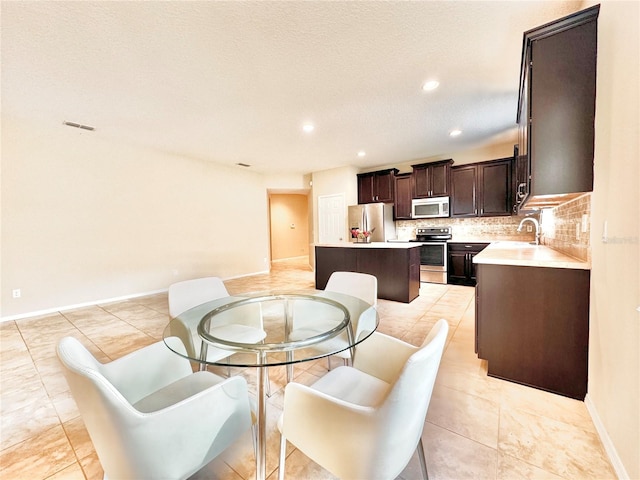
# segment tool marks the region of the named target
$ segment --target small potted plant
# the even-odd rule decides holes
[[[370,230],[366,230],[354,229],[351,230],[352,238],[355,238],[357,243],[370,243],[371,239],[371,234],[375,231],[375,227]]]

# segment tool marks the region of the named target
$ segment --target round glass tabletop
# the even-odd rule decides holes
[[[303,291],[246,293],[217,299],[192,308],[172,319],[165,329],[163,337],[177,337],[182,340],[177,347],[172,343],[165,344],[176,353],[201,364],[253,367],[273,365],[284,365],[311,360],[331,355],[350,349],[368,337],[377,328],[378,318],[375,308],[356,297],[333,292],[307,290]]]

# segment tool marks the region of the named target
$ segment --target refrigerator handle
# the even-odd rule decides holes
[[[362,211],[362,229],[363,231],[367,231],[368,229],[368,221],[367,210],[366,206],[363,206]]]

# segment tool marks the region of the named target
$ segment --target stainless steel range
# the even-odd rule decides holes
[[[416,233],[416,239],[410,241],[420,243],[420,282],[447,284],[447,240],[452,239],[452,231],[451,227],[427,227],[425,228],[417,228]]]

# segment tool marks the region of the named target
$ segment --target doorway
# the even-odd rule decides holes
[[[310,234],[309,197],[307,193],[270,193],[269,198],[270,236],[271,262],[281,262],[304,257],[309,264],[310,240]]]

